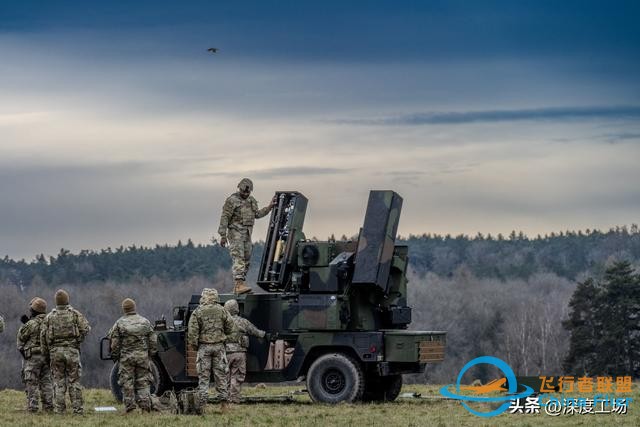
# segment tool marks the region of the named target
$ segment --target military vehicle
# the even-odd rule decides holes
[[[220,294],[220,304],[232,298],[238,299],[241,314],[272,336],[270,341],[251,337],[247,358],[247,382],[282,382],[306,379],[307,390],[313,401],[327,403],[394,400],[400,392],[403,374],[423,372],[427,364],[440,362],[444,359],[446,332],[408,330],[412,312],[407,302],[407,283],[408,247],[394,244],[402,205],[402,198],[394,191],[371,191],[363,225],[356,241],[319,241],[307,239],[302,231],[308,200],[301,192],[276,192],[277,204],[271,213],[257,284],[265,292],[241,295]],[[193,295],[188,305],[173,308],[173,324],[168,329],[165,322],[156,322],[159,352],[153,361],[154,390],[158,393],[170,388],[177,390],[197,386],[196,353],[186,341],[186,330],[192,313],[199,303],[200,295]],[[112,392],[120,398],[116,363],[111,372]],[[109,360],[108,343],[104,338],[101,347],[101,357]]]

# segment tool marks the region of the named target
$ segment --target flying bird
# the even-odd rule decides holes
[[[216,53],[218,52],[218,48],[210,47],[212,48],[208,48],[207,51],[212,53]]]

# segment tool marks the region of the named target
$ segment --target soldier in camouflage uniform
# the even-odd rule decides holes
[[[232,316],[234,324],[232,332],[227,337],[225,344],[225,348],[229,365],[229,373],[228,377],[229,385],[229,400],[234,403],[240,402],[240,388],[245,379],[246,373],[246,355],[249,344],[249,335],[255,336],[261,338],[265,338],[265,332],[257,328],[248,320],[240,316],[238,304],[236,300],[232,299],[224,303],[224,307]]]
[[[81,313],[69,305],[69,294],[60,288],[55,295],[56,308],[51,311],[45,318],[42,325],[41,340],[42,353],[49,358],[54,385],[54,402],[56,414],[66,412],[65,396],[68,387],[70,399],[74,414],[83,414],[83,404],[82,387],[80,383],[81,372],[80,351],[80,346],[91,329],[87,320]]]
[[[3,332],[5,327],[5,323],[3,318],[4,317],[0,316],[0,333],[2,333]]]
[[[213,372],[215,387],[222,402],[223,409],[227,408],[228,395],[227,384],[228,364],[226,356],[224,343],[226,336],[232,332],[233,322],[231,315],[218,303],[218,294],[215,289],[205,288],[202,292],[199,305],[193,312],[189,320],[188,329],[187,344],[197,349],[197,358],[196,362],[199,380],[198,386],[201,402],[204,406],[207,402],[211,371]]]
[[[39,409],[39,399],[42,403],[42,409],[47,412],[53,411],[53,390],[50,367],[45,355],[42,354],[40,342],[41,336],[41,327],[45,316],[47,304],[43,299],[36,297],[31,300],[30,307],[30,317],[26,322],[19,330],[17,336],[17,348],[23,357],[22,366],[22,378],[25,385],[25,389],[27,397],[27,409],[31,412],[37,412]]]
[[[119,377],[118,384],[122,387],[123,397],[126,412],[134,411],[136,404],[145,412],[151,412],[150,384],[151,380],[150,362],[153,356],[157,351],[157,337],[149,320],[136,313],[136,304],[132,299],[126,298],[122,303],[123,316],[115,322],[108,334],[110,340],[112,357],[119,362]]]
[[[235,284],[234,293],[239,294],[251,292],[251,288],[247,286],[245,282],[252,251],[251,235],[255,219],[261,218],[267,215],[275,204],[275,197],[267,207],[259,209],[256,199],[250,195],[254,185],[249,178],[243,178],[238,185],[238,191],[227,198],[223,207],[218,232],[221,238],[219,243],[224,247],[229,244],[232,261],[232,267]]]

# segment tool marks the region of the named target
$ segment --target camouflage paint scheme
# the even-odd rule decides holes
[[[341,352],[360,362],[365,373],[380,376],[423,372],[427,363],[437,363],[443,360],[447,333],[439,331],[407,331],[411,318],[411,308],[407,306],[407,280],[408,248],[394,244],[403,199],[393,191],[371,191],[365,221],[357,241],[307,241],[301,230],[308,200],[297,192],[276,192],[278,203],[272,212],[257,283],[268,293],[242,295],[220,294],[220,305],[232,298],[238,301],[240,313],[257,327],[285,341],[294,351],[291,359],[284,369],[266,369],[270,345],[268,341],[251,337],[247,357],[247,382],[272,382],[291,381],[305,376],[310,365],[320,355],[331,352]],[[167,379],[177,388],[194,387],[198,379],[186,374],[185,331],[191,314],[199,304],[200,295],[193,295],[187,306],[183,307],[176,328],[158,332],[158,363]]]

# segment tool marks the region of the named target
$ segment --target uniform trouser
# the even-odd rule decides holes
[[[27,406],[29,411],[36,412],[39,408],[39,399],[42,403],[42,409],[46,411],[53,411],[53,388],[50,368],[44,356],[38,353],[33,355],[22,362],[22,367],[23,381],[25,385],[25,389],[27,400]]]
[[[120,358],[119,362],[118,383],[122,389],[124,406],[127,412],[135,409],[137,404],[142,410],[147,412],[151,410],[150,385],[151,381],[150,362],[147,354],[134,354]]]
[[[201,401],[205,405],[207,401],[211,374],[213,372],[215,388],[221,401],[228,401],[228,395],[227,381],[228,371],[228,364],[224,344],[219,342],[218,344],[200,344],[198,349],[196,362],[199,380],[198,388]]]
[[[238,403],[240,399],[240,390],[246,376],[246,352],[234,352],[232,353],[227,353],[227,356],[229,364],[229,373],[228,377],[229,385],[229,401]]]
[[[250,265],[250,260],[252,251],[251,234],[249,230],[242,230],[228,229],[227,237],[229,245],[230,255],[232,259],[232,268],[234,279],[244,281]]]
[[[71,347],[57,347],[50,350],[50,357],[51,369],[54,386],[54,402],[56,413],[64,413],[66,410],[65,396],[68,388],[72,408],[74,413],[83,413],[83,403],[82,388],[80,381],[82,368],[80,360],[80,354],[78,349]]]

